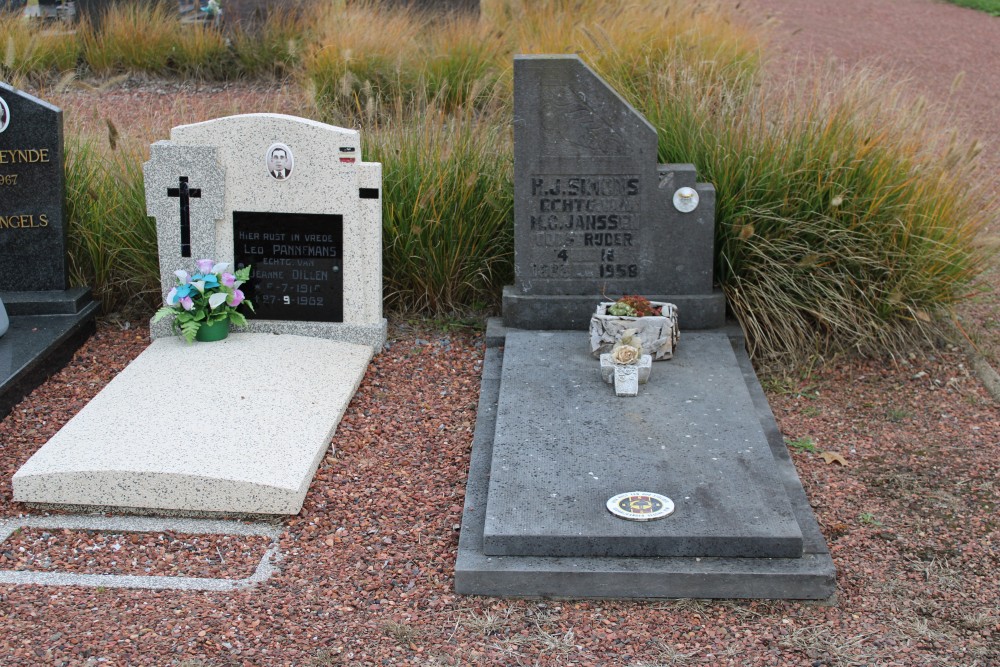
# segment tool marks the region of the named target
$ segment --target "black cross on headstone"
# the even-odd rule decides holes
[[[167,193],[168,197],[180,197],[180,224],[181,228],[180,232],[181,256],[186,258],[191,256],[190,213],[190,198],[200,198],[201,194],[200,188],[196,189],[190,188],[188,184],[188,177],[181,176],[179,179],[179,187],[175,188],[168,188]]]

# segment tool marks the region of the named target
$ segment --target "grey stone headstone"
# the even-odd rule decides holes
[[[63,129],[61,109],[0,82],[0,291],[31,291],[64,290],[68,287],[66,251],[67,235],[65,215],[65,185],[63,165]]]
[[[657,133],[650,123],[577,56],[516,56],[514,65],[515,209],[515,285],[505,291],[504,323],[520,328],[556,328],[585,326],[600,295],[638,294],[678,303],[682,327],[721,326],[724,314],[724,297],[713,291],[714,187],[697,182],[693,165],[657,165]],[[701,204],[691,212],[682,213],[672,204],[675,191],[683,186],[696,189]],[[560,319],[559,309],[573,309],[572,315]],[[533,300],[539,296],[544,304],[532,311]],[[707,312],[695,313],[692,307],[708,308]],[[584,297],[548,300],[543,297]]]

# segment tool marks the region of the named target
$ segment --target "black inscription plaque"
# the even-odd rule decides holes
[[[251,278],[242,289],[255,306],[255,317],[262,319],[301,321],[343,322],[343,219],[341,215],[233,211],[234,256],[237,269],[252,264]]]

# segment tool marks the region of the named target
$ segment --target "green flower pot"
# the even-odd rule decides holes
[[[202,324],[196,333],[195,340],[203,342],[210,342],[219,341],[227,338],[229,331],[229,318],[210,324]]]

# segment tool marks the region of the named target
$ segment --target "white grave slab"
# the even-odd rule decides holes
[[[374,351],[371,346],[293,335],[234,333],[227,340],[205,344],[187,344],[176,338],[158,338],[50,440],[13,476],[13,495],[17,502],[208,512],[263,514],[298,514],[309,485],[348,404],[360,382]]]

